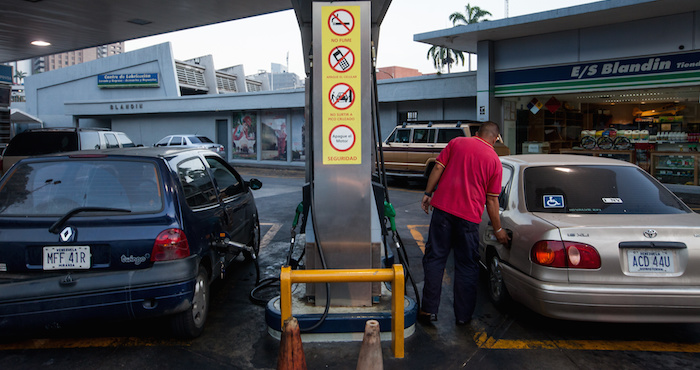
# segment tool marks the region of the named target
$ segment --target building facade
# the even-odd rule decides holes
[[[79,126],[84,127],[104,127],[124,132],[137,143],[149,146],[169,134],[197,134],[206,136],[225,146],[227,159],[232,162],[247,163],[265,163],[282,166],[304,166],[306,142],[305,93],[304,88],[271,90],[269,83],[245,76],[242,65],[215,70],[212,55],[184,61],[174,60],[170,43],[165,43],[146,48],[27,77],[25,81],[25,112],[41,119],[45,127]],[[381,137],[386,137],[394,127],[410,117],[422,121],[456,122],[476,119],[476,73],[469,72],[385,80],[378,83],[379,115],[382,129]]]
[[[416,35],[416,40],[478,53],[477,87],[477,116],[480,121],[492,120],[503,123],[504,137],[512,153],[552,152],[607,156],[637,163],[665,183],[698,184],[698,138],[700,131],[700,2],[685,0],[609,0],[563,9],[442,30]]]
[[[82,63],[123,53],[124,51],[124,42],[119,42],[106,45],[66,52],[35,58],[33,64],[33,72],[36,73],[50,71]]]

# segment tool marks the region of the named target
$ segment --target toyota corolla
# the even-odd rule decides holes
[[[497,304],[504,305],[512,298],[540,314],[555,318],[586,321],[621,322],[700,322],[700,215],[696,214],[664,186],[639,167],[623,161],[585,156],[552,154],[548,155],[522,155],[502,157],[503,177],[500,201],[502,227],[512,236],[509,245],[501,245],[496,240],[486,214],[480,226],[480,254],[483,265],[487,270],[490,297]]]

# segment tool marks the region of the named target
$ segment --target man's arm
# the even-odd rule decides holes
[[[421,206],[423,210],[427,213],[431,210],[430,201],[432,194],[438,183],[444,170],[444,166],[437,161],[431,172],[427,183],[425,193],[422,199]],[[431,194],[430,196],[427,194]]]
[[[496,237],[499,243],[507,245],[509,241],[509,238],[506,231],[502,227],[500,219],[499,208],[499,203],[498,196],[491,195],[487,195],[486,205],[486,209],[488,214]]]

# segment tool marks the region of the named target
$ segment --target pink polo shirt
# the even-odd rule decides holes
[[[499,196],[501,189],[502,166],[496,152],[489,143],[478,137],[459,137],[451,140],[438,156],[436,160],[445,167],[435,192],[431,200],[431,206],[471,222],[480,223],[486,202],[486,195]]]

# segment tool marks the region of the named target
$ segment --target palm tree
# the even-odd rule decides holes
[[[433,45],[429,50],[427,54],[427,59],[432,58],[434,66],[438,71],[439,74],[446,65],[449,74],[451,70],[451,65],[461,60],[461,64],[464,65],[465,58],[464,56],[464,52],[437,45]]]
[[[28,73],[17,70],[16,71],[13,77],[17,79],[17,83],[21,84],[23,79],[28,75],[26,74]]]
[[[484,10],[477,6],[472,7],[469,3],[465,7],[465,13],[455,12],[450,15],[449,19],[453,24],[455,26],[462,24],[472,24],[488,20],[480,18],[487,16],[493,16],[489,11]]]
[[[472,7],[469,3],[465,7],[465,13],[455,12],[450,15],[449,20],[453,22],[453,26],[474,24],[483,21],[487,21],[487,19],[481,19],[484,17],[493,15],[489,11],[484,10],[477,6]],[[469,69],[471,72],[471,53],[466,53],[469,60]]]

